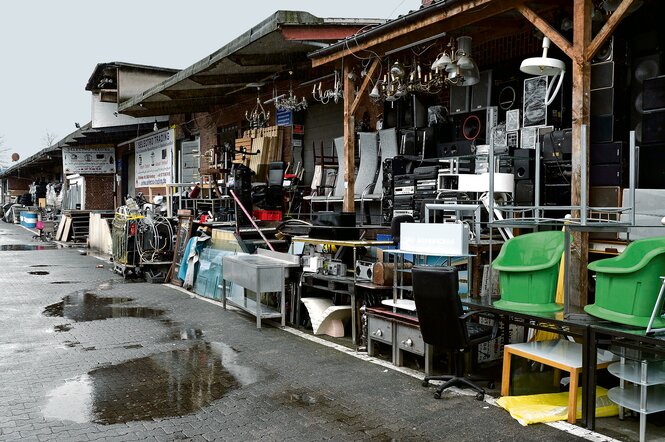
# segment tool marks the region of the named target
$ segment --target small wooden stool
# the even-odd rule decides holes
[[[504,351],[501,396],[509,396],[511,360],[512,355],[518,356],[562,370],[570,373],[570,379],[568,409],[568,422],[576,423],[577,399],[577,394],[579,375],[582,371],[582,345],[568,340],[550,340],[504,345]],[[599,352],[597,368],[606,368],[613,359],[613,355],[607,356]]]

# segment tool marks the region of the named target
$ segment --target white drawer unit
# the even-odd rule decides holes
[[[425,353],[425,343],[420,332],[419,328],[412,326],[396,323],[396,342],[398,351],[405,351],[423,356]],[[401,355],[397,357],[400,362],[402,358]],[[402,365],[400,363],[396,365]]]
[[[370,342],[374,340],[392,345],[393,339],[393,325],[392,321],[374,316],[368,314],[368,353],[373,357],[373,349]]]
[[[402,366],[403,362],[404,352],[408,352],[416,355],[425,357],[425,374],[430,375],[432,367],[432,348],[424,342],[417,323],[408,323],[391,317],[381,316],[368,312],[367,315],[367,350],[369,356],[376,356],[376,341],[392,346],[392,363],[397,366]]]

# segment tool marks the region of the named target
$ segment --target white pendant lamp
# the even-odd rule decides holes
[[[542,45],[543,51],[542,57],[534,57],[525,59],[521,64],[520,70],[527,74],[539,76],[543,75],[553,77],[550,82],[547,92],[546,105],[550,105],[558,93],[562,83],[565,72],[565,63],[560,60],[548,57],[548,52],[550,45],[550,39],[544,36]],[[552,88],[556,82],[556,87],[552,92]],[[558,81],[555,80],[558,75]]]

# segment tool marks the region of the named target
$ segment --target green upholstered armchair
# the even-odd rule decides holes
[[[497,257],[492,264],[493,268],[499,271],[500,289],[501,299],[496,301],[493,305],[508,310],[530,312],[552,312],[560,310],[564,307],[555,303],[557,285],[560,261],[564,250],[564,233],[560,231],[549,231],[524,234],[506,241]]]
[[[589,270],[596,272],[596,284],[595,303],[586,306],[585,311],[594,316],[619,323],[646,328],[655,306],[661,285],[661,276],[665,276],[665,237],[652,237],[631,242],[622,253],[615,257],[600,260],[593,262],[588,265]],[[652,327],[659,328],[665,327],[665,318],[658,314]]]

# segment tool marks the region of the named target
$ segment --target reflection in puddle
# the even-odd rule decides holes
[[[42,410],[45,417],[54,419],[109,424],[184,415],[202,408],[241,386],[256,382],[257,378],[255,369],[238,365],[236,352],[223,343],[202,343],[188,349],[171,351],[93,370],[86,374],[69,380],[49,393],[47,404]]]
[[[48,306],[44,309],[43,315],[53,317],[62,317],[80,322],[99,320],[111,318],[129,317],[146,318],[156,318],[161,316],[166,312],[163,310],[144,307],[123,305],[133,300],[132,298],[122,297],[99,297],[92,293],[81,293],[64,297],[62,301]]]
[[[34,275],[47,275],[50,273],[47,271],[30,271],[29,274]]]
[[[56,325],[54,327],[54,331],[57,332],[66,332],[71,330],[72,328],[71,324],[66,323],[68,324],[64,324]]]
[[[73,284],[80,283],[80,281],[52,281],[54,282],[50,282],[50,284],[54,284],[58,285],[65,284]]]
[[[179,330],[174,330],[171,336],[171,339],[176,340],[189,340],[200,339],[203,335],[202,330],[193,328],[183,328]]]
[[[0,245],[0,251],[27,251],[40,250],[55,249],[57,245],[53,244],[36,245],[26,244],[11,244],[7,245]]]

